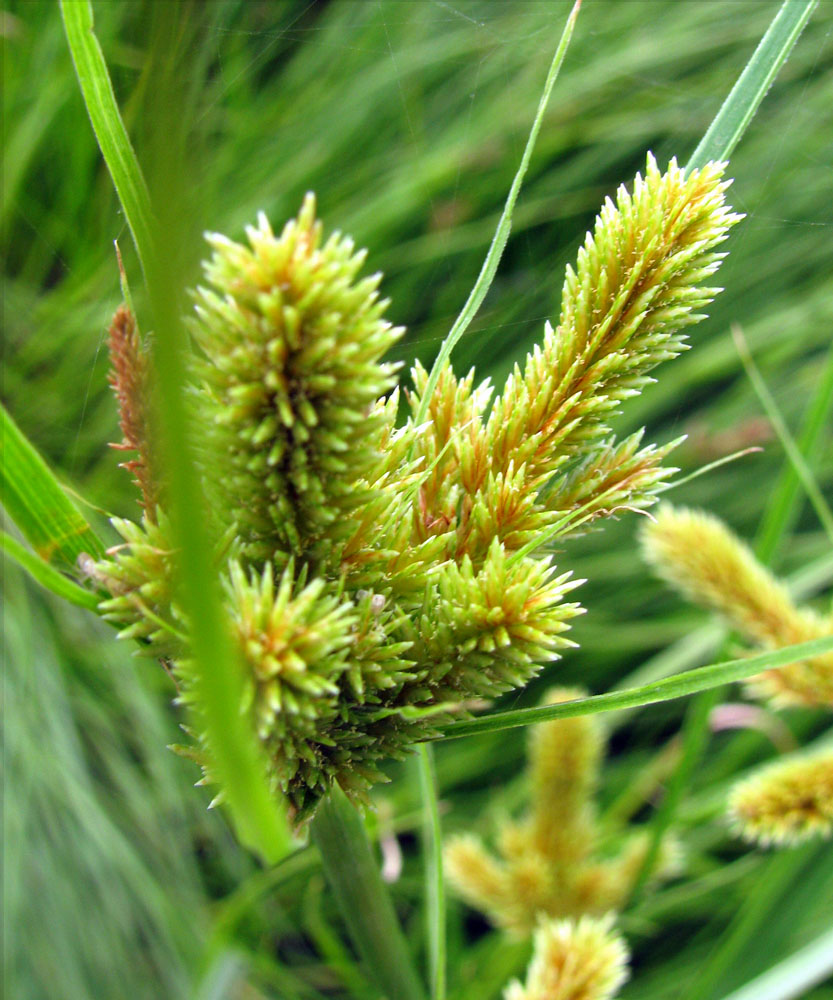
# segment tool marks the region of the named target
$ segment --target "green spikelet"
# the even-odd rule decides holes
[[[182,612],[174,598],[174,582],[175,554],[170,540],[171,528],[163,512],[157,510],[157,520],[153,521],[146,515],[140,524],[115,518],[110,521],[124,542],[108,552],[108,558],[93,565],[92,576],[111,595],[99,605],[101,616],[119,627],[119,638],[138,640],[146,653],[166,660],[184,655],[187,648],[187,626]]]
[[[608,431],[607,422],[623,400],[639,393],[650,380],[646,374],[661,362],[674,357],[686,346],[681,330],[705,318],[700,312],[720,290],[702,283],[711,278],[725,255],[715,250],[739,218],[724,205],[724,193],[730,182],[721,181],[725,164],[713,164],[686,174],[673,159],[663,175],[649,153],[645,178],[637,175],[632,194],[622,185],[615,204],[609,198],[579,253],[576,269],[568,266],[562,294],[561,316],[557,329],[547,325],[543,344],[528,357],[523,374],[517,367],[491,412],[486,432],[490,441],[493,466],[525,465],[530,479],[538,483],[559,469],[574,455],[586,453]]]
[[[618,443],[610,435],[609,422],[624,400],[639,393],[651,380],[647,373],[685,348],[684,329],[704,318],[701,311],[720,290],[707,284],[725,255],[715,250],[740,218],[725,205],[724,164],[711,164],[687,174],[672,161],[663,175],[649,154],[645,177],[637,176],[632,195],[621,186],[615,203],[608,199],[578,255],[576,268],[567,267],[558,328],[546,324],[543,343],[530,354],[523,369],[516,365],[501,394],[486,413],[492,388],[486,383],[475,391],[470,378],[458,382],[448,368],[442,372],[429,408],[433,433],[422,435],[415,446],[435,468],[420,492],[421,533],[446,536],[448,554],[483,559],[494,536],[512,548],[523,548],[537,535],[552,528],[565,535],[580,524],[623,510],[650,506],[657,486],[671,473],[659,465],[673,446],[639,448],[639,434]],[[426,378],[416,370],[414,406],[416,413]],[[457,433],[446,430],[456,419]]]
[[[583,611],[578,604],[566,602],[564,597],[582,582],[570,579],[570,574],[554,575],[549,559],[509,561],[503,548],[495,539],[479,572],[466,555],[459,564],[450,561],[436,573],[436,582],[419,618],[412,654],[423,674],[432,701],[457,701],[472,697],[490,697],[524,684],[539,670],[541,665],[558,657],[559,650],[574,644],[563,635],[571,618]]]
[[[323,243],[321,224],[315,220],[315,198],[308,194],[299,215],[276,238],[263,214],[247,231],[248,247],[216,234],[208,237],[215,253],[204,269],[208,285],[197,290],[193,334],[206,359],[196,370],[205,395],[201,408],[209,431],[211,463],[223,469],[219,484],[227,521],[236,521],[248,556],[261,559],[274,558],[278,552],[303,553],[305,559],[327,557],[330,543],[347,533],[350,518],[367,497],[359,482],[375,463],[384,423],[373,403],[394,385],[393,367],[379,361],[401,334],[381,317],[388,302],[378,300],[379,275],[357,279],[366,254],[337,233]]]

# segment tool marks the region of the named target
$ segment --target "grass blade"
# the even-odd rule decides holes
[[[447,726],[440,739],[450,739],[519,727],[559,719],[647,705],[682,697],[747,678],[763,671],[785,666],[801,660],[833,651],[833,635],[746,658],[727,661],[691,670],[638,687],[557,704],[508,711],[481,718],[454,722]]]
[[[275,863],[291,847],[287,823],[267,786],[265,768],[248,719],[240,711],[243,680],[227,630],[212,555],[213,549],[204,516],[204,499],[195,462],[184,390],[187,341],[180,317],[182,296],[181,219],[172,201],[174,185],[161,189],[157,216],[152,212],[148,190],[119,113],[103,54],[93,31],[92,9],[88,1],[61,3],[66,32],[88,113],[110,174],[131,227],[144,270],[155,329],[154,345],[160,439],[170,486],[170,514],[180,554],[179,569],[183,605],[189,618],[193,663],[194,696],[218,780],[241,840],[268,861]],[[159,174],[171,180],[179,176],[171,135],[163,150],[169,154]],[[170,108],[177,105],[171,76],[165,73]],[[157,218],[166,239],[154,239]],[[177,18],[177,9],[171,6],[171,18]]]
[[[319,808],[311,825],[312,838],[320,852],[325,873],[354,944],[383,994],[397,1000],[422,1000],[423,994],[389,894],[374,859],[361,818],[339,787],[335,786]]]
[[[828,505],[808,464],[788,429],[779,409],[754,361],[740,326],[733,324],[732,331],[737,350],[747,375],[780,441],[796,475],[800,481],[832,545],[833,543],[833,513]]]
[[[446,1000],[446,929],[445,892],[442,853],[442,837],[438,798],[437,779],[433,748],[430,744],[420,744],[417,749],[417,760],[424,815],[422,844],[425,860],[425,881],[426,921],[429,961],[429,979],[432,1000]]]
[[[739,989],[726,996],[723,1000],[795,1000],[806,995],[806,991],[822,983],[833,974],[833,930],[830,930]]]
[[[790,523],[795,514],[800,480],[795,467],[788,461],[785,465],[765,512],[755,545],[756,554],[767,563],[776,551],[786,525]],[[828,421],[833,410],[833,349],[830,349],[817,389],[807,409],[797,444],[799,452],[807,462],[812,462],[820,436]]]
[[[551,64],[537,110],[519,166],[512,183],[495,233],[480,272],[464,306],[443,342],[433,365],[423,392],[415,422],[418,426],[425,421],[431,399],[441,372],[456,345],[471,323],[492,284],[510,233],[515,204],[539,133],[546,107],[569,45],[582,0],[576,0],[568,18]]]
[[[686,170],[702,168],[708,162],[728,159],[753,118],[777,74],[808,21],[818,0],[785,0],[689,161]]]
[[[88,0],[61,0],[60,9],[73,62],[89,116],[100,148],[106,162],[134,240],[145,275],[152,255],[152,214],[149,192],[119,111],[101,48],[95,35],[92,5]]]
[[[0,434],[3,444],[3,455],[0,474],[0,490],[5,508],[12,520],[40,558],[46,562],[61,561],[67,568],[76,569],[79,555],[86,553],[94,557],[102,556],[104,548],[83,516],[69,498],[42,458],[16,425],[5,407],[0,407],[2,418]]]
[[[16,562],[31,575],[34,580],[53,593],[76,605],[93,611],[97,610],[99,599],[95,594],[84,589],[28,550],[6,532],[2,532],[2,547],[5,554]]]
[[[705,751],[709,736],[708,723],[711,711],[719,702],[722,696],[721,688],[717,687],[698,694],[687,707],[682,734],[682,750],[679,761],[664,787],[661,803],[650,824],[649,833],[650,839],[644,860],[635,880],[628,905],[633,906],[641,901],[648,880],[654,871],[665,836],[675,819],[679,806]]]

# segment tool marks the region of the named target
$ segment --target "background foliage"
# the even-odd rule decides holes
[[[241,3],[235,0],[175,5],[146,2],[95,3],[97,26],[127,125],[148,171],[172,113],[194,122],[182,153],[189,171],[180,198],[196,237],[187,250],[193,275],[205,249],[198,233],[207,227],[236,237],[261,207],[277,226],[315,189],[324,225],[349,232],[370,249],[369,267],[384,270],[391,319],[409,327],[397,356],[429,362],[474,281],[521,152],[567,3]],[[265,874],[237,845],[188,764],[164,748],[179,739],[170,680],[154,663],[136,659],[87,613],[46,598],[4,565],[5,969],[9,996],[116,997],[203,997],[375,995],[351,962],[312,850]],[[692,351],[669,367],[617,425],[621,434],[647,422],[651,440],[690,434],[677,459],[685,471],[752,442],[765,450],[684,486],[674,500],[712,508],[748,538],[753,536],[784,462],[738,360],[728,324],[739,321],[788,424],[795,432],[826,357],[833,322],[830,166],[833,156],[833,6],[824,0],[732,160],[732,204],[749,217],[734,233],[710,320],[695,330]],[[2,199],[4,402],[68,484],[109,512],[135,515],[127,476],[117,471],[115,409],[106,382],[105,331],[120,296],[111,241],[120,239],[134,290],[141,278],[75,82],[56,5],[36,0],[8,4],[3,19],[4,174]],[[455,368],[503,379],[557,310],[562,274],[605,196],[644,165],[645,149],[686,160],[775,11],[770,0],[586,0],[521,195],[507,252],[484,308],[455,352]],[[727,835],[720,798],[730,778],[773,752],[764,735],[714,734],[678,815],[691,877],[643,899],[624,923],[635,954],[635,979],[623,996],[715,1000],[807,942],[830,923],[832,851],[810,846],[780,854],[750,851]],[[716,629],[651,578],[636,554],[634,516],[571,543],[562,560],[589,580],[580,593],[589,612],[573,629],[580,646],[512,704],[533,704],[553,681],[606,691],[666,648],[681,666],[706,662],[720,640]],[[459,831],[520,801],[523,736],[512,731],[437,746],[445,828]],[[494,997],[528,957],[454,903],[450,913],[449,963],[451,995]],[[678,731],[686,706],[672,703],[618,719],[602,795],[611,804]],[[416,768],[405,765],[378,794],[380,831],[398,830],[406,864],[395,892],[413,941],[421,934]],[[779,574],[814,564],[816,588],[831,576],[821,531],[803,508],[773,562]],[[182,106],[155,107],[159,38],[176,31]],[[812,463],[823,490],[833,482],[830,430]],[[803,714],[792,719],[811,738],[820,720]],[[829,985],[814,990],[813,1000],[833,998]]]

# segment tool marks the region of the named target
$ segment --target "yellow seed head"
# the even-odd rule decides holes
[[[596,918],[584,916],[578,922],[571,920],[542,922],[535,934],[533,957],[528,970],[525,984],[515,981],[508,986],[504,993],[505,1000],[610,1000],[627,978],[628,949],[622,937],[612,929],[613,917]]]
[[[828,837],[833,831],[833,750],[829,750],[782,760],[761,769],[758,773],[736,785],[730,795],[729,810],[734,825],[746,839],[763,845],[776,844],[795,844],[817,836]]]
[[[749,547],[733,534],[723,522],[708,513],[664,505],[659,508],[655,521],[644,526],[642,533],[643,550],[647,559],[664,579],[692,601],[719,613],[750,640],[770,648],[780,648],[830,634],[830,624],[810,610],[796,607],[785,586],[760,564]],[[752,686],[755,692],[783,704],[833,705],[833,656],[825,655],[775,671],[769,671],[756,678]]]

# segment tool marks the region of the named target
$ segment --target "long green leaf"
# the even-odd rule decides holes
[[[808,21],[818,0],[785,0],[689,161],[685,169],[690,170],[702,167],[708,162],[728,159],[753,118],[777,74]]]
[[[87,0],[63,0],[61,6],[67,37],[90,119],[142,259],[156,334],[154,341],[160,435],[169,478],[171,518],[180,555],[179,569],[182,600],[189,619],[193,659],[193,691],[217,779],[242,841],[271,863],[277,861],[291,847],[287,823],[267,786],[265,765],[248,719],[238,710],[243,700],[243,679],[228,633],[211,554],[213,549],[204,516],[204,502],[189,434],[189,413],[184,399],[186,337],[179,314],[181,300],[178,215],[167,191],[161,191],[158,224],[165,228],[165,239],[154,239],[156,223],[146,185],[120,116],[101,49],[94,34],[92,8]],[[174,174],[179,164],[168,163]]]
[[[515,204],[539,133],[546,107],[569,45],[582,0],[576,0],[563,30],[560,41],[553,58],[521,161],[510,188],[500,220],[478,277],[460,313],[442,344],[431,370],[420,403],[416,419],[417,424],[423,423],[426,418],[431,398],[434,392],[441,372],[457,343],[468,328],[490,288],[509,237]]]
[[[820,984],[833,974],[833,930],[829,930],[764,973],[724,998],[724,1000],[797,1000],[813,987]]]
[[[3,552],[17,563],[31,575],[33,579],[56,595],[78,606],[95,611],[100,599],[93,593],[84,589],[28,550],[6,532],[0,532]]]
[[[747,342],[739,325],[734,325],[732,331],[736,346],[746,373],[765,412],[779,439],[796,476],[800,481],[832,545],[833,543],[833,515],[801,450],[794,440],[770,391],[753,358]]]
[[[433,748],[430,744],[421,744],[417,749],[417,759],[423,807],[422,845],[425,860],[424,865],[426,924],[429,959],[429,980],[432,1000],[446,1000],[446,926],[445,893],[442,852],[442,836],[439,810],[436,769]]]
[[[502,712],[482,718],[452,722],[438,739],[450,739],[519,727],[548,721],[652,704],[682,697],[747,678],[766,670],[779,668],[801,660],[833,651],[833,636],[818,639],[747,658],[728,661],[698,668],[635,688],[598,695],[563,703]]]
[[[149,192],[119,111],[102,51],[94,32],[93,8],[89,0],[61,0],[60,8],[73,62],[89,116],[99,145],[107,165],[135,243],[146,276],[153,249],[153,224]]]
[[[77,568],[78,557],[85,553],[97,558],[103,554],[104,548],[81,513],[74,505],[40,455],[19,429],[5,407],[0,407],[1,420],[0,437],[3,452],[0,467],[0,489],[4,506],[12,520],[40,558],[47,562],[60,561],[68,568]]]
[[[777,549],[785,527],[790,524],[796,512],[799,489],[801,482],[795,467],[788,460],[784,466],[776,486],[772,492],[756,539],[755,552],[765,562],[769,562]],[[797,444],[800,453],[806,462],[811,464],[817,450],[819,440],[833,412],[833,348],[829,348],[817,388],[806,410]]]
[[[312,837],[321,854],[324,871],[355,946],[382,993],[392,1000],[422,1000],[423,994],[389,894],[372,853],[361,817],[336,785],[320,806],[311,825]]]

